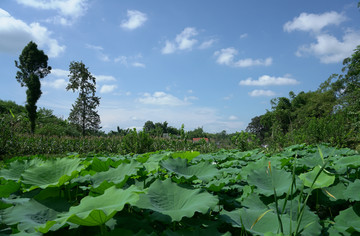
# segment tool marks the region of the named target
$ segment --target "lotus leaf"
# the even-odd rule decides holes
[[[112,168],[107,171],[101,172],[99,172],[90,177],[90,178],[93,183],[93,187],[96,188],[100,186],[104,181],[106,181],[110,183],[118,184],[125,183],[130,176],[135,175],[136,175],[138,170],[141,166],[140,163],[136,162],[137,161],[133,161],[129,164],[124,163],[120,165],[116,168]]]
[[[24,171],[33,166],[36,166],[41,165],[45,162],[37,158],[36,158],[29,161],[28,160],[22,161],[17,160],[13,162],[10,163],[8,169],[4,169],[0,170],[0,177],[2,177],[8,180],[12,180],[16,181],[20,180],[21,176],[24,172]]]
[[[14,181],[8,180],[10,181],[4,180],[0,180],[0,198],[7,197],[9,197],[10,194],[16,192],[20,187],[20,183],[18,183]]]
[[[138,201],[140,192],[136,186],[132,186],[125,190],[118,189],[114,186],[107,189],[104,194],[97,197],[93,197],[89,196],[83,198],[78,206],[71,207],[69,212],[60,215],[64,220],[64,218],[69,222],[74,223],[79,225],[92,226],[101,225],[105,223],[113,217],[116,213],[124,208],[125,204],[129,204],[133,205]]]
[[[91,169],[97,172],[105,171],[109,170],[110,165],[113,163],[113,160],[109,158],[105,158],[106,159],[104,160],[100,160],[104,158],[100,158],[94,157],[91,164]]]
[[[167,215],[171,217],[172,221],[180,221],[184,217],[192,217],[195,212],[206,213],[208,210],[213,208],[217,205],[218,201],[217,197],[206,192],[202,192],[198,189],[188,189],[180,187],[176,184],[172,183],[170,179],[166,179],[165,181],[156,180],[155,182],[151,184],[148,190],[148,194],[140,195],[140,201],[135,205],[141,208],[150,209],[159,213]]]
[[[346,210],[340,211],[339,215],[335,217],[335,223],[334,228],[340,232],[344,232],[347,231],[351,233],[351,232],[355,231],[359,233],[360,233],[360,203],[357,203],[351,207],[347,208]]]
[[[360,180],[358,179],[357,178],[354,182],[349,184],[344,193],[345,196],[351,201],[360,201],[360,190],[359,192],[360,186]]]
[[[35,232],[36,227],[42,226],[44,224],[48,221],[54,220],[57,217],[58,213],[52,209],[47,207],[32,199],[28,200],[28,201],[6,209],[2,212],[3,223],[10,225],[14,225],[17,224],[17,228],[21,231],[25,231],[30,233]]]
[[[31,185],[30,190],[37,188],[41,188],[44,189],[48,187],[56,186],[60,186],[64,184],[76,176],[76,174],[84,168],[84,166],[80,164],[82,160],[78,159],[59,158],[54,160],[49,160],[41,165],[31,167],[25,170],[23,174],[22,173],[23,180],[22,182],[26,184]]]
[[[160,162],[160,165],[165,168],[170,172],[177,174],[178,176],[182,176],[186,178],[191,178],[195,176],[200,179],[207,182],[209,181],[217,175],[219,174],[219,171],[212,165],[207,162],[202,162],[198,164],[190,166],[187,165],[187,160],[185,159],[178,158],[174,159],[169,159]]]
[[[319,166],[315,166],[310,172],[304,173],[299,175],[299,177],[303,182],[306,187],[311,187],[311,185],[313,189],[328,187],[333,184],[335,180],[335,176],[329,173],[324,169],[320,174],[314,183],[314,180],[321,169]]]
[[[274,189],[279,197],[280,196],[288,191],[291,186],[292,182],[291,173],[275,168],[267,169],[269,168],[260,168],[254,170],[249,174],[247,179],[249,184],[257,187],[257,192],[262,194],[266,196],[270,196],[274,194]]]

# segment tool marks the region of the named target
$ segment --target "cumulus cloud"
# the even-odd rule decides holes
[[[140,103],[152,105],[159,105],[174,106],[178,106],[187,105],[188,103],[170,94],[168,94],[164,92],[154,92],[153,94],[147,93],[143,94],[143,96],[137,100],[140,102]]]
[[[249,95],[253,97],[263,96],[267,96],[269,97],[277,95],[275,94],[276,93],[270,90],[254,90],[250,92],[249,91]]]
[[[199,49],[206,49],[211,47],[216,41],[215,39],[211,39],[207,41],[204,41],[199,47]]]
[[[90,49],[94,50],[97,54],[99,59],[106,62],[110,61],[110,57],[107,54],[103,53],[103,47],[95,45],[90,44],[86,44],[85,46]]]
[[[270,66],[272,63],[272,59],[273,58],[269,57],[265,59],[253,59],[249,58],[237,60],[237,61],[234,59],[238,52],[237,50],[231,47],[229,48],[222,49],[219,51],[217,51],[213,54],[217,57],[216,62],[221,65],[225,65],[235,67],[241,67],[262,66]]]
[[[104,94],[105,93],[110,93],[114,91],[117,87],[116,85],[102,85],[101,90],[100,88],[100,93]]]
[[[93,76],[97,79],[95,80],[99,82],[110,81],[116,81],[115,77],[114,76],[104,75],[95,75]]]
[[[145,68],[146,66],[145,64],[138,61],[137,60],[143,57],[142,56],[141,54],[137,54],[139,55],[131,56],[120,56],[114,59],[114,62],[119,63],[127,67],[130,66],[141,68]]]
[[[327,32],[322,31],[326,26],[333,25],[337,26],[347,20],[347,17],[343,14],[338,13],[334,11],[326,12],[322,14],[315,14],[301,13],[300,16],[296,17],[291,21],[284,24],[284,31],[291,32],[296,30],[308,32],[311,32],[311,36],[315,38],[316,42],[309,44],[300,46],[295,54],[299,57],[308,55],[312,55],[320,59],[320,62],[325,64],[341,62],[344,58],[351,56],[356,46],[360,44],[360,32],[349,29],[345,30],[342,36],[342,39],[339,39],[327,31]]]
[[[42,86],[57,89],[63,89],[63,91],[66,87],[68,82],[68,77],[69,71],[55,68],[53,68],[47,78],[41,81]]]
[[[51,81],[46,80],[42,80],[41,83],[44,87],[50,87],[56,89],[65,89],[67,85],[68,82],[64,79],[56,79],[54,80],[49,80]]]
[[[6,11],[0,8],[0,51],[4,52],[13,53],[19,53],[27,44],[31,40],[38,44],[39,49],[46,47],[46,53],[48,56],[53,58],[58,56],[65,51],[65,46],[59,45],[58,41],[52,37],[52,32],[48,31],[48,29],[35,22],[35,23],[28,24],[20,20],[13,17]]]
[[[301,13],[300,16],[296,17],[291,21],[286,22],[283,27],[285,31],[290,32],[297,30],[304,31],[310,31],[319,32],[325,27],[329,25],[338,25],[345,21],[347,18],[342,14],[340,14],[334,11],[330,11],[332,12],[326,12],[322,14],[315,14]]]
[[[230,115],[228,119],[231,120],[237,120],[239,118],[237,116],[231,115],[231,117]]]
[[[336,63],[341,62],[344,58],[348,57],[352,54],[354,49],[360,44],[360,31],[348,31],[343,35],[342,40],[338,40],[336,37],[329,34],[320,34],[316,36],[316,42],[309,45],[304,45],[300,47],[296,53],[297,56],[313,55],[319,58],[321,62],[326,64],[331,63]]]
[[[196,29],[192,27],[186,27],[181,33],[177,35],[174,41],[166,41],[165,45],[162,49],[162,53],[165,54],[169,54],[173,53],[178,50],[191,50],[193,47],[198,41],[199,40],[192,38],[198,34],[198,33]]]
[[[139,62],[136,62],[132,63],[133,68],[134,67],[145,68],[146,67],[145,64]]]
[[[241,80],[238,85],[257,86],[262,86],[281,85],[295,85],[300,83],[296,80],[292,78],[284,77],[277,77],[266,75],[264,75],[260,77],[259,76],[258,80],[253,80],[252,78],[248,78],[245,80]]]
[[[130,30],[133,30],[141,26],[147,21],[147,17],[146,14],[136,10],[128,10],[127,13],[127,19],[122,21],[121,26],[122,28]]]
[[[72,25],[75,20],[84,15],[87,9],[88,3],[87,5],[87,0],[53,0],[49,1],[45,0],[15,0],[20,4],[30,7],[43,10],[54,10],[58,12],[58,14],[52,18],[48,19],[48,21],[64,25]]]

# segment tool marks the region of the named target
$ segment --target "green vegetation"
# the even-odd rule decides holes
[[[349,149],[338,149],[322,145],[318,146],[295,145],[284,149],[284,151],[273,155],[266,154],[258,149],[244,152],[223,150],[207,154],[196,152],[155,152],[138,155],[87,156],[82,158],[75,154],[52,159],[43,159],[35,156],[27,159],[11,159],[0,171],[0,231],[2,235],[13,234],[40,235],[44,233],[51,235],[174,235],[344,235],[356,235],[360,233],[359,199],[358,190],[360,184],[358,178],[360,163],[360,157],[358,153]]]
[[[17,81],[23,86],[27,87],[26,96],[27,94],[27,103],[25,107],[27,111],[27,113],[30,123],[31,133],[34,133],[35,129],[35,123],[37,112],[36,113],[37,108],[36,104],[42,93],[40,79],[44,78],[51,71],[51,67],[47,65],[48,57],[42,50],[38,50],[36,44],[31,41],[23,50],[19,58],[19,62],[15,60],[15,65],[19,70],[16,75]]]
[[[69,68],[70,73],[69,78],[69,83],[66,88],[68,90],[79,91],[79,96],[76,101],[71,110],[69,117],[69,121],[74,124],[81,128],[82,135],[85,136],[86,132],[90,132],[92,133],[97,132],[100,128],[100,117],[96,110],[100,103],[100,97],[95,96],[96,88],[96,78],[91,75],[91,74],[82,62],[71,62]]]

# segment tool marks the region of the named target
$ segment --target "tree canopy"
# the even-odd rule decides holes
[[[37,107],[36,104],[42,93],[40,80],[51,72],[51,68],[48,64],[48,57],[42,50],[38,50],[36,43],[30,41],[27,46],[23,49],[21,54],[19,57],[19,62],[15,60],[15,65],[19,70],[16,75],[16,80],[20,83],[22,87],[27,87],[26,96],[27,94],[26,108],[28,116],[30,123],[31,132],[34,133],[36,124],[35,122],[36,118],[36,111]]]
[[[100,117],[96,109],[100,103],[100,97],[95,96],[96,90],[96,78],[93,76],[91,74],[82,62],[71,62],[69,68],[70,73],[69,76],[69,82],[66,88],[67,90],[78,91],[79,95],[75,103],[72,107],[69,117],[70,122],[79,126],[82,132],[84,137],[87,131],[92,132],[97,131],[101,128],[100,125]]]

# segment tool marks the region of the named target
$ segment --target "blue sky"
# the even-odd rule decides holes
[[[1,0],[0,5],[0,99],[13,101],[25,105],[26,98],[25,91],[15,79],[17,69],[14,64],[27,43],[32,39],[49,57],[49,65],[53,68],[52,73],[42,80],[42,95],[37,105],[53,110],[56,115],[66,119],[78,94],[65,90],[68,79],[68,69],[71,61],[82,61],[97,80],[97,95],[101,97],[99,112],[104,131],[133,127],[141,128],[148,119],[154,122],[166,122],[179,129],[183,123],[188,131],[201,126],[206,132],[218,132],[225,130],[229,133],[243,130],[254,116],[263,115],[270,107],[270,99],[287,95],[291,91],[297,92],[314,90],[333,73],[341,73],[343,59],[351,55],[356,46],[360,44],[360,13],[355,0],[312,0],[294,1],[284,0],[272,1],[264,0],[252,1],[229,0],[225,1],[211,0],[184,1],[114,0]]]

